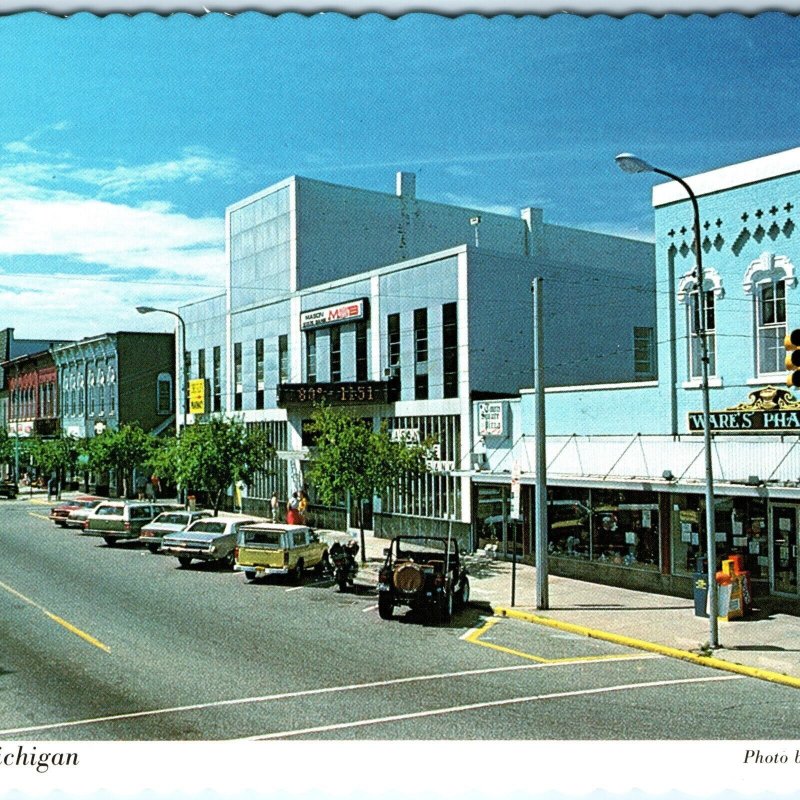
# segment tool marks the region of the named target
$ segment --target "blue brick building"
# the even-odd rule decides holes
[[[654,186],[657,331],[657,379],[626,385],[606,383],[547,389],[550,544],[555,570],[577,577],[686,594],[691,592],[691,575],[705,548],[703,455],[698,324],[699,289],[695,272],[692,207],[686,193],[676,182]],[[783,336],[800,325],[800,300],[796,272],[800,251],[797,229],[800,206],[800,147],[686,178],[699,200],[710,360],[710,395],[716,504],[715,534],[719,556],[743,554],[757,594],[798,599],[800,484],[800,401],[785,387]],[[533,458],[533,395],[524,389],[519,400],[509,399],[502,409],[475,406],[473,419],[507,419],[502,434],[485,426],[479,448],[486,467],[475,475],[475,528],[479,543],[496,542],[507,551],[516,540],[521,551],[531,553]],[[522,474],[524,522],[510,520],[510,474],[516,469]],[[635,306],[641,298],[629,293],[628,302]]]

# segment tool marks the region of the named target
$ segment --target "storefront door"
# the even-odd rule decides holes
[[[771,509],[770,543],[772,570],[772,589],[775,594],[798,596],[798,507],[790,505],[780,505],[772,504]]]

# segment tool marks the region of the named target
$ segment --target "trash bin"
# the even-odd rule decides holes
[[[733,577],[728,572],[722,571],[716,572],[717,594],[717,616],[722,619],[731,619],[732,603]],[[739,614],[734,609],[734,616],[741,616],[740,606],[738,606]]]

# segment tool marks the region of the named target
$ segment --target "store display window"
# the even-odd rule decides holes
[[[591,559],[591,523],[590,490],[565,487],[555,487],[548,490],[548,525],[549,529],[548,544],[549,552],[554,555],[586,559]]]
[[[612,490],[592,490],[592,559],[630,567],[657,570],[659,566],[659,523],[658,500],[656,493]]]

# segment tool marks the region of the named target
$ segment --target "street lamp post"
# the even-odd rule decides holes
[[[683,178],[670,172],[653,166],[647,162],[629,153],[622,153],[615,158],[619,168],[628,173],[651,172],[662,175],[679,183],[686,191],[691,201],[693,212],[694,247],[696,259],[696,276],[698,291],[698,317],[696,325],[701,351],[701,383],[703,430],[705,465],[705,490],[707,553],[708,562],[707,569],[709,607],[709,647],[719,648],[716,572],[716,550],[712,452],[711,443],[709,385],[709,366],[708,343],[706,325],[706,304],[700,232],[700,218],[698,200],[693,190]]]
[[[180,324],[181,330],[181,345],[179,350],[181,355],[182,363],[177,364],[177,369],[180,376],[179,384],[181,401],[180,402],[181,425],[185,426],[186,422],[188,393],[187,389],[188,383],[188,377],[186,374],[186,330],[185,321],[179,313],[166,309],[144,306],[138,306],[136,309],[138,313],[145,314],[154,312],[167,313],[177,318]]]

